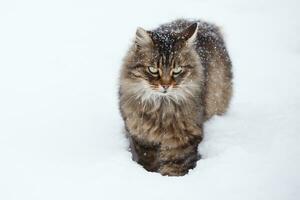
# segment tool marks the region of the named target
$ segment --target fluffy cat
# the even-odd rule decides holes
[[[147,31],[141,28],[137,29],[135,39],[124,60],[121,70],[119,92],[119,105],[122,117],[125,123],[126,132],[129,139],[133,159],[140,164],[147,170],[161,173],[162,175],[177,176],[185,175],[188,171],[196,166],[196,162],[200,157],[197,149],[203,135],[203,123],[215,114],[220,115],[224,113],[228,107],[232,94],[232,81],[231,62],[221,34],[217,26],[201,21],[190,21],[181,19],[162,25],[153,31]]]

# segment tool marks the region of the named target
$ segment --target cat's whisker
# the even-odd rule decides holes
[[[143,123],[143,119],[146,106],[146,104],[143,104],[142,113],[141,121],[141,125],[139,127],[139,133],[140,131],[141,126],[142,128]]]
[[[137,94],[134,94],[128,98],[124,103],[126,104],[130,104],[132,101],[136,100]]]
[[[194,94],[187,88],[188,89],[186,89],[181,90],[192,97],[194,97]]]
[[[167,98],[169,106],[171,103],[171,102],[170,98]],[[169,95],[169,97],[170,97],[170,96]]]

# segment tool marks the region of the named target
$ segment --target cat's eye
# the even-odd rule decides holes
[[[150,73],[154,74],[158,74],[158,69],[155,67],[149,66],[148,69]]]
[[[181,73],[182,71],[182,67],[178,66],[174,68],[173,71],[173,75],[175,75],[175,76]]]

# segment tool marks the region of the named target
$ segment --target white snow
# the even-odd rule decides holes
[[[176,0],[168,1],[114,1],[105,2],[89,0],[85,1],[55,0],[51,1],[0,1],[0,200],[19,199],[25,200],[96,199],[144,199],[167,199],[290,200],[300,200],[300,77],[300,46],[299,1],[259,1]],[[179,17],[199,18],[214,22],[222,26],[234,67],[234,80],[235,92],[231,108],[226,116],[213,118],[205,126],[205,138],[198,149],[204,158],[197,163],[197,167],[184,177],[164,177],[156,173],[148,172],[131,160],[131,156],[127,149],[127,142],[122,133],[123,123],[119,114],[117,100],[117,82],[120,63],[138,26],[149,29]]]

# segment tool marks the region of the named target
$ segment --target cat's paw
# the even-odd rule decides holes
[[[164,176],[183,176],[188,173],[188,169],[187,169],[184,167],[177,164],[167,164],[162,166],[161,166],[158,171],[158,172]]]

